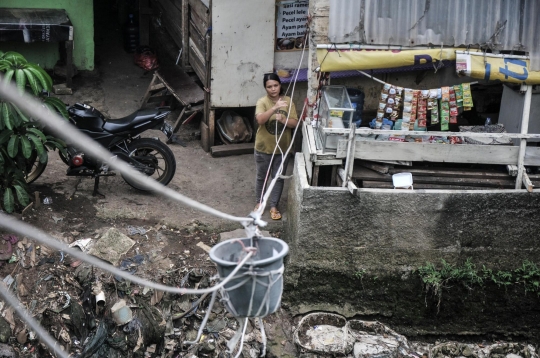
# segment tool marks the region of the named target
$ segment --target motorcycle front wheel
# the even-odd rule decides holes
[[[43,163],[40,162],[37,154],[35,151],[31,154],[30,158],[26,159],[26,175],[25,180],[28,185],[38,179],[42,174],[47,166],[47,162]]]
[[[176,170],[176,161],[174,155],[171,150],[167,145],[156,139],[143,138],[132,141],[128,146],[130,160],[130,164],[136,169],[164,185],[167,185],[172,179]],[[127,184],[139,190],[149,190],[127,177],[122,175]]]

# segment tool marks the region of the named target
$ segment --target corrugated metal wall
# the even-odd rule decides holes
[[[531,70],[540,70],[540,0],[399,0],[330,0],[329,27],[329,38],[332,43],[349,43],[353,42],[376,45],[399,45],[404,46],[437,45],[451,46],[486,45],[495,50],[520,50],[529,52],[531,59]]]

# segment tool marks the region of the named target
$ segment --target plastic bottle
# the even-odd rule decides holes
[[[125,51],[130,53],[134,53],[139,44],[139,31],[138,27],[135,23],[133,14],[129,14],[129,20],[126,24],[124,30],[124,47]]]

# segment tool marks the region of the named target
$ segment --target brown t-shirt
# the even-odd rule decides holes
[[[283,131],[284,129],[284,132],[279,143],[280,149],[284,152],[287,150],[291,142],[291,129],[275,119],[276,114],[273,114],[266,123],[260,125],[257,131],[255,142],[255,150],[262,153],[271,154],[273,153],[276,146],[277,140]],[[280,108],[277,112],[286,118],[290,111],[289,119],[297,119],[297,114],[294,104],[291,104],[291,99],[286,96],[280,98],[287,103],[287,107]],[[271,100],[268,96],[264,96],[257,101],[255,115],[265,112],[274,106],[275,102]]]

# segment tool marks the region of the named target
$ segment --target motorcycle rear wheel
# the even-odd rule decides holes
[[[41,176],[44,171],[46,167],[48,162],[42,163],[39,160],[38,154],[34,152],[26,161],[27,174],[25,178],[26,183],[29,184],[35,181]]]
[[[158,140],[149,138],[141,138],[131,142],[128,146],[131,159],[146,166],[151,173],[142,171],[141,172],[151,177],[165,186],[173,179],[176,169],[176,161],[173,153],[167,145]],[[147,191],[148,189],[137,183],[126,176],[122,175],[123,179],[132,187],[139,190]]]

